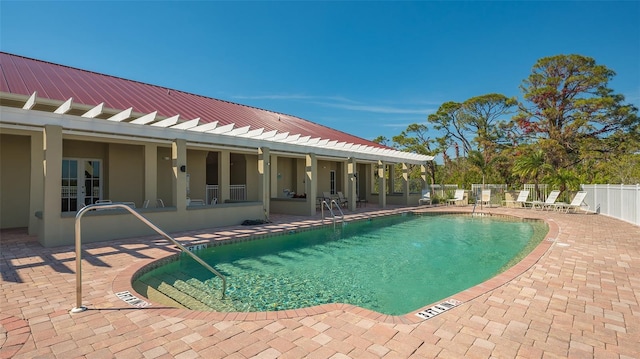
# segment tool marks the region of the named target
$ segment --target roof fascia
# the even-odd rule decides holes
[[[86,118],[78,116],[15,108],[2,106],[0,123],[10,123],[41,127],[47,125],[58,125],[64,129],[92,133],[114,134],[120,136],[132,136],[138,138],[151,138],[171,140],[177,138],[183,138],[189,142],[200,143],[207,145],[216,145],[253,148],[268,147],[272,150],[277,151],[296,153],[314,153],[321,156],[344,158],[351,157],[364,160],[381,160],[386,162],[401,163],[423,164],[430,159],[425,156],[421,156],[389,149],[372,149],[351,144],[340,143],[333,147],[320,146],[319,143],[306,141],[302,143],[283,141],[278,135],[267,138],[253,138],[224,133],[200,132],[195,130],[143,125],[126,122],[121,122]]]

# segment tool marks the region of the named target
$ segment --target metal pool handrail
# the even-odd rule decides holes
[[[223,284],[222,293],[222,298],[225,298],[226,286],[226,281],[225,277],[174,239],[128,205],[115,203],[111,204],[92,204],[80,209],[76,215],[75,224],[76,267],[76,307],[71,309],[70,313],[77,313],[85,311],[87,308],[82,305],[82,283],[81,260],[81,219],[84,214],[91,210],[117,208],[125,209],[149,227],[173,243],[181,250],[212,273],[222,279]]]
[[[330,201],[331,205],[325,200],[323,200],[321,206],[321,210],[322,218],[323,222],[325,218],[324,213],[324,207],[326,206],[329,211],[331,215],[333,220],[334,228],[335,230],[336,221],[336,217],[332,209],[334,202],[336,206],[340,212],[342,221],[344,221],[344,215],[338,204],[334,199]]]

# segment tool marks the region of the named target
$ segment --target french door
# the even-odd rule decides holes
[[[102,164],[101,160],[89,159],[65,158],[62,162],[62,190],[61,194],[62,212],[76,211],[80,209],[85,205],[93,204],[102,197]]]

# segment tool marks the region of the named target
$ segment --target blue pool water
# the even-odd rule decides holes
[[[225,300],[220,299],[221,282],[187,256],[143,275],[138,282],[168,283],[208,306],[211,310],[226,311],[266,311],[292,309],[328,303],[348,303],[390,315],[405,314],[480,283],[498,274],[512,260],[531,250],[546,234],[545,223],[471,216],[409,216],[389,217],[367,221],[349,223],[335,232],[333,228],[309,231],[257,240],[207,248],[196,253],[227,277],[228,287]]]

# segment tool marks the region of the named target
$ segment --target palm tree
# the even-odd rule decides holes
[[[531,179],[534,181],[536,195],[539,196],[539,192],[538,188],[540,177],[553,168],[546,162],[544,152],[539,149],[537,150],[521,156],[516,159],[513,166],[512,171],[514,175],[521,176],[525,181]]]
[[[580,183],[580,178],[573,171],[565,169],[559,169],[557,172],[550,176],[550,180],[552,185],[560,190],[562,195],[563,195],[564,199],[568,199],[568,195],[564,192],[567,190],[578,190]]]

